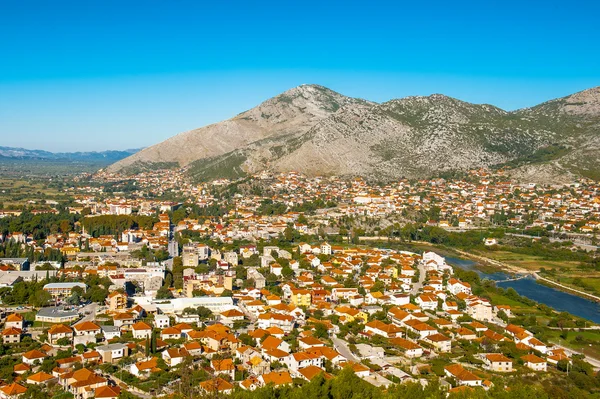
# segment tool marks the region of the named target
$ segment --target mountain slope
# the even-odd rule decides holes
[[[358,175],[379,179],[428,176],[439,172],[505,164],[527,169],[527,176],[533,176],[538,166],[546,171],[559,171],[592,176],[600,170],[600,87],[510,113],[487,104],[472,104],[439,94],[399,99],[380,104],[349,98],[321,86],[305,85],[292,89],[226,121],[181,134],[142,151],[111,166],[110,171],[126,170],[134,166],[162,162],[175,162],[180,166],[187,166],[189,175],[197,179],[224,177],[232,178],[266,169],[276,171],[297,171],[312,175]]]
[[[355,103],[363,103],[364,101],[347,97],[323,87],[315,85],[304,85],[292,89],[228,120],[190,131],[182,133],[156,145],[147,148],[134,155],[111,166],[108,171],[117,171],[140,164],[162,162],[168,163],[175,162],[181,166],[185,166],[199,159],[209,158],[222,155],[255,142],[273,137],[293,136],[304,133],[319,120],[328,116],[344,106]]]

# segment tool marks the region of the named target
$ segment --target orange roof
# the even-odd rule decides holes
[[[546,360],[543,359],[533,354],[529,354],[527,355],[521,357],[521,358],[524,362],[529,363],[546,363]]]
[[[99,358],[100,356],[99,352],[95,351],[93,351],[89,352],[83,353],[83,357],[84,359],[88,359]]]
[[[340,367],[351,367],[354,372],[359,372],[370,371],[370,369],[364,365],[362,364],[350,361],[346,361],[348,362],[343,362],[339,363]]]
[[[119,396],[121,389],[120,387],[114,386],[102,386],[95,389],[95,397],[98,398],[115,398]]]
[[[47,355],[44,353],[40,351],[36,350],[32,350],[23,354],[23,358],[24,357],[31,360],[36,359],[45,358]]]
[[[233,390],[234,386],[230,383],[222,378],[214,378],[216,379],[204,381],[199,384],[201,388],[208,392]]]
[[[281,328],[274,326],[267,328],[267,332],[272,335],[281,335],[285,333]]]
[[[229,371],[234,369],[234,366],[233,361],[230,357],[225,359],[219,360],[215,359],[211,360],[211,367],[216,371]]]
[[[152,330],[152,327],[145,323],[146,322],[139,321],[132,325],[132,329],[135,330],[141,331],[144,330]]]
[[[283,340],[274,336],[267,336],[261,343],[261,347],[266,350],[278,348],[281,343],[283,343]]]
[[[238,317],[242,316],[243,318],[244,314],[243,313],[235,309],[231,309],[223,312],[221,312],[221,316],[226,317]]]
[[[21,329],[13,327],[11,327],[2,331],[2,335],[5,336],[20,335],[22,331]]]
[[[202,347],[199,342],[193,341],[192,342],[186,343],[182,346],[188,351],[202,349]]]
[[[132,314],[127,312],[123,312],[123,313],[116,314],[113,318],[115,320],[132,320],[136,317]]]
[[[193,328],[190,324],[186,323],[179,323],[172,327],[176,328],[181,331],[188,330],[193,330]],[[208,327],[207,326],[206,330],[212,330],[212,328]],[[227,331],[229,331],[228,328]],[[211,327],[213,327],[212,325]]]
[[[512,362],[512,360],[502,354],[494,353],[490,353],[492,354],[487,354],[486,357],[489,361],[494,362]]]
[[[393,338],[389,340],[390,343],[394,345],[400,346],[402,348],[406,350],[410,350],[419,349],[420,347],[419,345],[413,342],[403,338],[397,337],[398,338]]]
[[[6,322],[21,322],[23,321],[23,317],[21,315],[13,313],[8,316],[7,315]]]
[[[28,377],[27,379],[28,383],[30,381],[34,382],[41,383],[51,380],[55,378],[53,375],[41,371]]]
[[[67,373],[61,376],[61,379],[66,379],[64,380],[72,379],[75,381],[69,384],[74,388],[84,387],[88,387],[95,384],[104,383],[108,380],[98,375],[92,371],[86,368],[83,368],[73,372]]]
[[[145,370],[151,370],[157,368],[158,363],[157,362],[157,358],[155,357],[151,359],[146,361],[141,361],[136,363],[136,366],[140,371]]]
[[[262,375],[263,380],[265,384],[272,384],[276,386],[289,384],[293,383],[291,376],[289,372],[270,372]]]
[[[204,337],[204,335],[202,332],[193,330],[187,333],[187,336],[192,339],[198,339]]]
[[[311,380],[318,375],[325,372],[324,371],[324,370],[316,366],[312,365],[309,366],[299,370],[297,371],[308,380],[310,381]]]
[[[23,372],[31,370],[31,368],[29,365],[22,363],[18,364],[17,364],[13,367],[13,371],[16,372]]]
[[[14,382],[12,384],[5,386],[1,388],[0,389],[6,396],[14,396],[22,394],[26,392],[27,390],[28,389]]]
[[[469,371],[463,368],[463,366],[459,364],[452,364],[444,367],[444,369],[447,371],[460,381],[477,381],[481,379]]]
[[[48,333],[50,335],[62,333],[72,333],[73,331],[70,327],[63,324],[57,324],[49,328]]]
[[[249,331],[249,335],[253,338],[258,339],[260,339],[266,335],[270,334],[269,333],[269,331],[262,329],[258,328],[260,329],[256,329],[250,332]]]
[[[178,329],[174,327],[167,327],[161,331],[161,335],[180,335],[181,333],[182,332]]]
[[[93,322],[86,321],[75,325],[74,329],[78,331],[89,331],[100,330],[101,328]]]

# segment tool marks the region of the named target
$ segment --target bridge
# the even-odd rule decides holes
[[[524,275],[523,275],[506,279],[502,280],[494,280],[495,283],[502,283],[507,282],[516,281],[527,278],[530,275],[528,274]]]

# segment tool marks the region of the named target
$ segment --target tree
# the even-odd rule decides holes
[[[150,339],[150,352],[153,354],[157,352],[157,340],[156,331],[152,330],[151,336]]]
[[[276,275],[273,273],[268,273],[266,277],[265,278],[267,283],[272,284],[274,284],[278,279],[277,275]]]
[[[108,290],[98,285],[90,285],[90,287],[86,292],[84,296],[84,298],[93,302],[99,303],[103,303],[105,299],[108,294]]]
[[[76,291],[72,291],[72,293],[66,301],[71,305],[77,305],[81,302],[81,298],[79,293]]]
[[[211,310],[203,306],[199,306],[196,310],[199,317],[204,320],[205,319],[207,319],[213,316],[213,314]]]
[[[156,299],[171,299],[174,297],[172,293],[167,286],[163,285],[157,292],[156,297]]]
[[[315,328],[313,332],[313,335],[317,338],[327,338],[328,336],[328,330],[326,326],[322,323],[316,323]]]
[[[284,278],[289,279],[293,276],[294,276],[294,272],[291,267],[287,266],[284,266],[282,269],[282,274]]]
[[[34,293],[30,298],[29,302],[32,306],[37,307],[43,307],[47,305],[52,298],[50,294],[47,291],[43,290],[39,290]]]
[[[370,292],[378,292],[376,291],[383,292],[385,289],[385,285],[382,280],[377,280],[370,289]]]

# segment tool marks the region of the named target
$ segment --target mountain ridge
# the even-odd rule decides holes
[[[23,160],[27,159],[44,160],[58,160],[81,161],[87,162],[102,161],[105,163],[113,163],[132,155],[139,151],[139,149],[113,150],[99,151],[90,151],[86,152],[82,151],[74,152],[52,152],[43,150],[27,149],[20,147],[16,147],[0,146],[0,159],[9,160]]]
[[[554,160],[558,170],[590,176],[597,174],[600,163],[600,86],[530,107],[508,112],[490,104],[474,104],[441,94],[425,96],[411,96],[379,103],[348,97],[320,85],[303,85],[291,89],[225,121],[182,133],[111,165],[109,171],[135,171],[136,167],[168,162],[176,166],[186,166],[191,176],[198,179],[209,179],[225,174],[231,177],[267,170],[281,172],[294,170],[308,174],[360,176],[383,179],[406,177],[424,177],[441,172],[499,165],[533,157],[541,149],[554,145],[569,147],[569,152]]]

